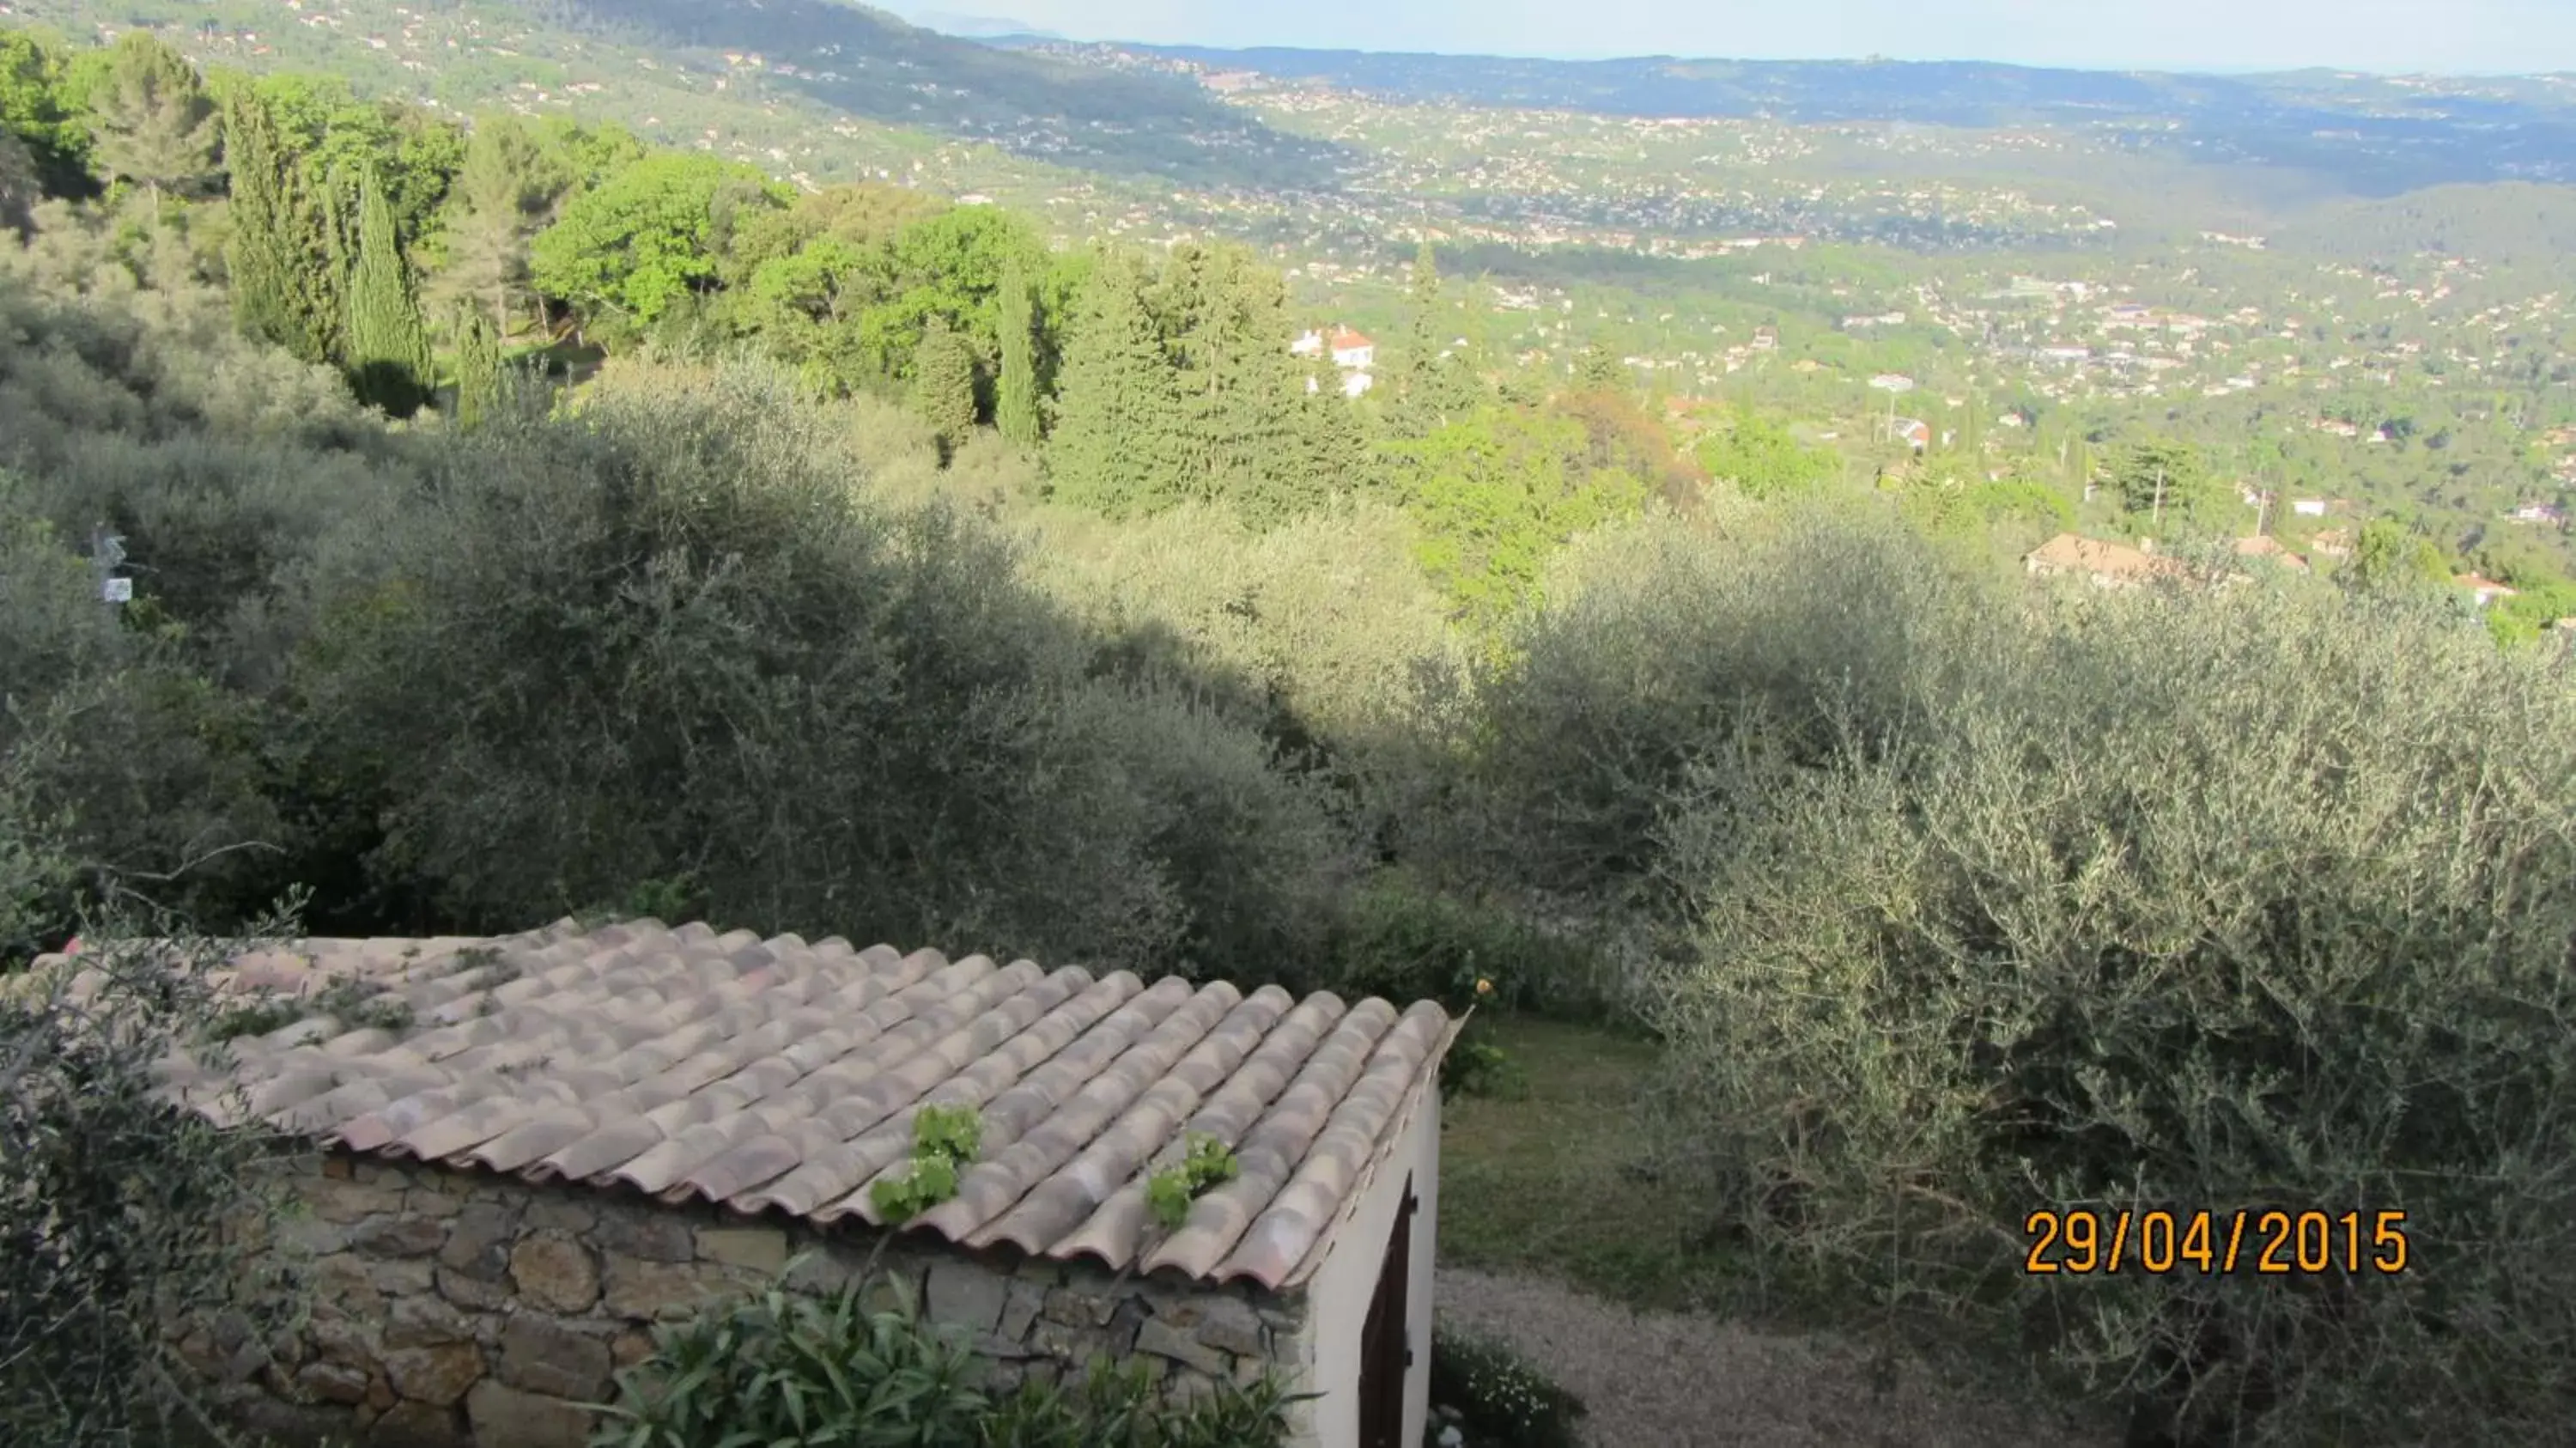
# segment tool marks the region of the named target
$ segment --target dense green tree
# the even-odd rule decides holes
[[[13,135],[0,130],[0,229],[23,234],[32,226],[32,211],[43,190],[37,161],[28,147]]]
[[[1292,476],[1300,485],[1277,497],[1262,495],[1248,500],[1241,510],[1256,525],[1285,520],[1332,493],[1362,496],[1377,491],[1379,463],[1361,408],[1346,395],[1342,372],[1326,357],[1317,357],[1306,370],[1304,404],[1299,448]]]
[[[1585,389],[1611,391],[1625,391],[1632,385],[1633,377],[1625,363],[1608,347],[1595,343],[1585,348],[1577,365],[1576,384]]]
[[[1589,472],[1582,463],[1586,431],[1573,420],[1491,405],[1424,438],[1393,444],[1399,494],[1424,531],[1417,558],[1454,604],[1461,622],[1490,639],[1517,609],[1532,601],[1546,556],[1581,531],[1638,512],[1647,493],[1643,481],[1621,471]]]
[[[1426,241],[1419,250],[1408,283],[1408,347],[1397,378],[1397,429],[1406,436],[1420,437],[1465,416],[1478,405],[1480,389],[1463,358],[1454,355],[1447,341],[1450,325],[1448,313],[1442,304],[1440,278],[1433,248]]]
[[[995,424],[1005,438],[1024,447],[1035,447],[1040,440],[1039,322],[1034,284],[1024,268],[1015,267],[1005,275],[999,294],[999,353],[996,383]]]
[[[1785,426],[1758,416],[1749,408],[1740,408],[1729,426],[1713,430],[1698,443],[1694,454],[1713,481],[1733,486],[1756,499],[1776,499],[1813,491],[1839,474],[1841,462],[1833,452],[1800,444]]]
[[[862,311],[858,320],[862,341],[898,379],[907,374],[924,324],[932,315],[945,316],[952,327],[969,339],[979,360],[990,365],[999,355],[1002,281],[1012,269],[1033,270],[1044,262],[1045,249],[1030,222],[996,207],[959,207],[905,225],[886,250],[885,296]]]
[[[463,163],[468,140],[455,123],[400,101],[361,101],[340,77],[289,73],[261,76],[252,87],[268,103],[283,134],[302,161],[307,182],[318,187],[335,173],[354,177],[373,167],[394,211],[399,239],[407,249],[419,248],[437,232],[443,202]]]
[[[0,29],[0,133],[17,139],[28,153],[37,184],[48,194],[67,195],[85,192],[90,184],[88,165],[92,144],[83,107],[70,96],[63,53],[29,30]]]
[[[356,264],[349,291],[347,367],[360,398],[396,417],[407,417],[421,405],[432,378],[432,360],[410,274],[409,263],[402,252],[390,202],[377,174],[371,169],[361,176]]]
[[[1284,280],[1241,246],[1185,244],[1174,249],[1150,298],[1173,345],[1184,409],[1177,428],[1184,442],[1189,495],[1205,499],[1265,497],[1261,510],[1275,516],[1283,510],[1286,494],[1312,485],[1296,468],[1303,390],[1303,374],[1290,351]]]
[[[499,340],[493,322],[476,307],[461,308],[457,325],[457,372],[455,418],[460,427],[474,429],[499,410],[504,394],[505,381]]]
[[[2235,523],[2238,501],[2225,481],[2213,472],[2202,452],[2189,444],[2167,440],[2152,440],[2131,444],[2116,458],[2111,481],[2134,525],[2163,533],[2220,531]]]
[[[529,241],[548,210],[574,180],[562,154],[550,150],[522,119],[502,112],[477,118],[451,188],[444,232],[444,263],[436,274],[433,295],[444,304],[471,299],[487,309],[496,332],[506,338],[526,290]]]
[[[882,298],[890,285],[884,249],[820,233],[786,253],[766,258],[752,271],[742,289],[728,297],[728,314],[736,327],[758,336],[769,353],[797,365],[806,384],[818,393],[844,395],[885,374],[887,369],[859,332],[858,317],[871,302]]]
[[[745,165],[699,154],[657,151],[567,203],[559,219],[536,237],[531,250],[531,276],[537,288],[592,315],[616,317],[632,327],[652,323],[683,297],[712,282],[719,270],[717,200],[739,184],[753,185],[762,205],[782,204],[788,193]]]
[[[944,463],[970,436],[978,419],[976,362],[971,344],[941,317],[934,315],[925,321],[913,370],[912,388],[915,411],[931,428],[939,443]]]
[[[1046,459],[1051,492],[1057,499],[1116,519],[1156,511],[1180,501],[1187,493],[1186,438],[1177,430],[1183,407],[1176,376],[1154,317],[1147,307],[1141,263],[1133,257],[1115,253],[1098,264],[1083,291],[1066,341]]]
[[[246,88],[229,95],[223,112],[232,233],[226,248],[234,316],[245,334],[285,348],[306,362],[322,362],[334,354],[341,319],[330,309],[340,292],[323,234],[316,190],[307,185],[300,159],[289,149],[267,100]]]
[[[183,56],[147,32],[132,29],[112,49],[104,86],[90,98],[95,162],[108,177],[132,182],[146,189],[157,231],[163,194],[190,195],[215,175],[220,128],[215,106],[194,67]]]
[[[2354,553],[2343,575],[2351,586],[2366,591],[2386,593],[2419,592],[2447,584],[2452,576],[2448,560],[2437,543],[2394,518],[2374,518],[2364,523],[2355,538]]]

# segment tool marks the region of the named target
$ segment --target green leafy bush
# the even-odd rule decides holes
[[[287,1206],[281,1177],[267,1169],[292,1146],[259,1129],[225,1129],[163,1098],[158,1070],[171,1050],[193,1046],[217,1008],[205,975],[241,942],[212,940],[122,895],[82,933],[87,944],[72,966],[0,975],[0,1442],[94,1448],[172,1441],[204,1419],[214,1334],[252,1347],[294,1323],[300,1303],[293,1259],[273,1253],[267,1227]],[[9,850],[0,846],[0,912],[17,884]],[[9,825],[6,780],[0,771],[0,825]],[[269,921],[258,935],[274,940],[283,922]],[[93,974],[84,990],[70,988],[80,970]]]
[[[1188,1139],[1182,1159],[1150,1175],[1147,1185],[1149,1211],[1166,1232],[1178,1230],[1186,1220],[1192,1202],[1217,1185],[1234,1179],[1241,1169],[1232,1151],[1217,1137],[1195,1133]]]
[[[1346,993],[1380,995],[1401,1004],[1431,998],[1455,1015],[1476,1008],[1579,1014],[1601,1008],[1598,963],[1584,944],[1532,926],[1501,907],[1480,904],[1429,887],[1402,870],[1380,871],[1354,893],[1336,923],[1332,947],[1333,987]]]
[[[1469,1448],[1577,1448],[1577,1423],[1586,1413],[1584,1404],[1500,1342],[1487,1336],[1439,1328],[1434,1334],[1428,1376],[1433,1406],[1454,1411]]]
[[[961,1337],[921,1319],[901,1292],[893,1307],[871,1312],[863,1305],[868,1285],[855,1281],[827,1300],[776,1290],[655,1330],[654,1354],[617,1375],[618,1395],[592,1439],[596,1448],[731,1448],[735,1445],[868,1445],[872,1448],[1270,1448],[1283,1440],[1290,1398],[1274,1380],[1243,1387],[1227,1384],[1193,1407],[1167,1405],[1142,1367],[1096,1364],[1086,1377],[1061,1387],[1032,1381],[999,1398],[983,1387],[987,1368]]]
[[[592,1439],[597,1448],[727,1448],[733,1444],[866,1444],[902,1448],[970,1448],[991,1405],[978,1386],[983,1368],[963,1340],[931,1330],[905,1308],[868,1312],[856,1282],[828,1301],[778,1290],[656,1329],[652,1355],[617,1374],[618,1401],[602,1406],[604,1420]]]
[[[913,1123],[914,1147],[906,1172],[881,1178],[870,1186],[871,1201],[887,1224],[900,1224],[955,1195],[961,1171],[973,1162],[981,1139],[981,1115],[971,1106],[925,1105],[916,1112]]]
[[[2051,598],[1985,635],[1953,693],[1918,692],[1902,730],[1872,728],[1867,693],[1817,700],[1834,746],[1801,771],[1702,760],[1669,793],[1658,839],[1692,892],[1692,948],[1662,980],[1653,1020],[1673,1046],[1658,1116],[1667,1164],[1709,1192],[1714,1217],[1778,1259],[1902,1307],[1986,1325],[1997,1344],[2031,1344],[2096,1391],[2131,1396],[2142,1433],[2187,1442],[2519,1442],[2554,1437],[2576,1409],[2576,1182],[2561,1167],[2576,1150],[2576,986],[2576,695],[2546,657],[2497,651],[2474,622],[2438,602],[2374,604],[2314,588]],[[2346,1268],[2300,1276],[2025,1273],[2034,1210],[2407,1212],[2414,1260],[2400,1276]]]
[[[1783,511],[1758,526],[1655,519],[1580,541],[1559,564],[1543,608],[1522,623],[1515,660],[1484,672],[1475,689],[1481,716],[1466,753],[1465,778],[1425,849],[1521,887],[1614,902],[1646,898],[1660,871],[1657,818],[1696,764],[1755,769],[1820,761],[1849,738],[1873,745],[1895,738],[1978,654],[1958,638],[2012,605],[1977,586],[1891,516]]]

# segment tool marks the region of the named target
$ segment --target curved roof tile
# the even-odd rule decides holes
[[[213,978],[228,993],[287,993],[320,1009],[203,1061],[180,1054],[164,1064],[163,1089],[219,1122],[245,1115],[349,1149],[599,1185],[623,1183],[670,1200],[706,1198],[740,1211],[878,1223],[868,1185],[907,1166],[914,1117],[925,1104],[964,1104],[980,1110],[982,1141],[954,1196],[906,1226],[972,1247],[1006,1243],[1041,1256],[1284,1286],[1303,1280],[1426,1099],[1457,1026],[1437,1007],[1209,985],[918,950],[637,920],[586,931],[569,921],[511,937],[295,941],[241,953]],[[1236,1151],[1239,1176],[1196,1200],[1179,1229],[1165,1234],[1147,1209],[1146,1180],[1202,1133]],[[411,1014],[400,1029],[326,991],[348,982],[398,998]]]

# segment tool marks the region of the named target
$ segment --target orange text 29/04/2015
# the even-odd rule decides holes
[[[2074,1209],[2034,1211],[2024,1220],[2028,1247],[2023,1271],[2030,1275],[2158,1274],[2341,1275],[2393,1275],[2407,1270],[2411,1256],[2404,1212],[2249,1210],[2203,1211]]]

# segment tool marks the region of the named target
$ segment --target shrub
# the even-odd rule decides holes
[[[870,1186],[871,1201],[887,1224],[900,1224],[954,1195],[961,1173],[974,1160],[981,1138],[981,1119],[974,1106],[945,1106],[933,1104],[920,1107],[913,1119],[914,1146],[905,1174],[880,1178]]]
[[[313,629],[299,660],[291,750],[334,796],[368,803],[381,834],[357,844],[375,883],[423,886],[444,918],[498,927],[622,898],[634,880],[687,880],[691,899],[722,916],[892,940],[933,940],[1149,968],[1208,963],[1240,976],[1294,963],[1335,877],[1336,838],[1312,791],[1273,766],[1259,737],[1196,706],[1184,693],[1088,677],[1091,640],[1015,577],[1017,559],[1005,539],[944,507],[882,510],[859,497],[831,420],[765,369],[721,367],[676,395],[634,377],[586,398],[577,419],[507,419],[441,442],[430,485],[371,550],[349,540],[313,572]]]
[[[1576,1426],[1587,1410],[1578,1398],[1561,1388],[1507,1346],[1489,1337],[1442,1328],[1434,1332],[1428,1375],[1430,1398],[1435,1407],[1454,1411],[1469,1448],[1577,1448]]]
[[[1892,518],[1794,513],[1760,530],[1660,517],[1578,541],[1550,582],[1545,606],[1522,621],[1511,660],[1485,671],[1474,689],[1482,711],[1465,753],[1465,778],[1437,833],[1416,841],[1426,853],[1463,862],[1483,876],[1546,891],[1609,900],[1637,897],[1658,870],[1655,824],[1663,804],[1698,763],[1754,757],[1796,764],[1828,757],[1848,731],[1865,742],[1893,739],[1976,653],[1957,638],[1972,630],[1988,602],[1963,574]]]
[[[897,1305],[873,1312],[862,1305],[869,1284],[854,1281],[827,1300],[776,1290],[656,1329],[653,1355],[616,1375],[619,1395],[592,1439],[597,1448],[726,1448],[735,1444],[863,1444],[897,1448],[1270,1448],[1284,1438],[1288,1397],[1274,1380],[1246,1387],[1223,1383],[1212,1397],[1193,1407],[1167,1406],[1142,1368],[1095,1365],[1087,1377],[1061,1388],[1033,1382],[998,1400],[982,1386],[985,1367],[961,1336],[919,1319],[905,1293],[893,1293]]]
[[[1351,898],[1335,923],[1332,986],[1347,993],[1383,996],[1400,1004],[1431,998],[1455,1015],[1474,1007],[1506,1011],[1534,1010],[1562,1015],[1593,1013],[1606,1007],[1598,963],[1585,945],[1526,923],[1502,907],[1479,903],[1428,887],[1403,870],[1384,870],[1371,877]]]
[[[236,1334],[251,1350],[293,1319],[299,1303],[285,1262],[262,1254],[265,1225],[285,1206],[280,1178],[260,1168],[283,1145],[262,1130],[221,1127],[163,1097],[156,1069],[170,1051],[195,1042],[215,1008],[203,974],[233,950],[123,899],[84,932],[83,987],[69,967],[0,977],[0,1442],[106,1448],[173,1439],[177,1425],[204,1426],[201,1384],[181,1360],[197,1355],[167,1334],[174,1323]],[[10,880],[0,876],[0,910],[7,907]]]
[[[868,1312],[855,1281],[830,1300],[818,1300],[777,1289],[655,1330],[652,1355],[617,1374],[618,1402],[601,1406],[605,1419],[592,1438],[597,1448],[720,1448],[734,1444],[869,1443],[895,1448],[961,1448],[978,1443],[978,1422],[989,1410],[976,1357],[962,1340],[930,1330],[906,1308]]]
[[[2576,1324],[2576,1041],[2562,1024],[2576,1011],[2576,696],[2543,659],[2498,653],[2474,624],[2437,605],[2347,603],[2322,588],[2058,599],[1984,641],[1955,694],[1922,693],[1893,741],[1868,725],[1866,693],[1834,702],[1834,749],[1805,771],[1748,775],[1705,760],[1671,793],[1660,837],[1693,889],[1695,953],[1666,977],[1655,1022],[1674,1045],[1659,1114],[1669,1159],[1711,1192],[1715,1216],[1773,1254],[1896,1305],[1984,1323],[2103,1391],[2134,1394],[2142,1432],[2186,1442],[2537,1441],[2576,1413],[2576,1373],[2561,1348]],[[2402,1276],[2025,1275],[2027,1214],[2042,1209],[2408,1213],[2414,1261]]]

